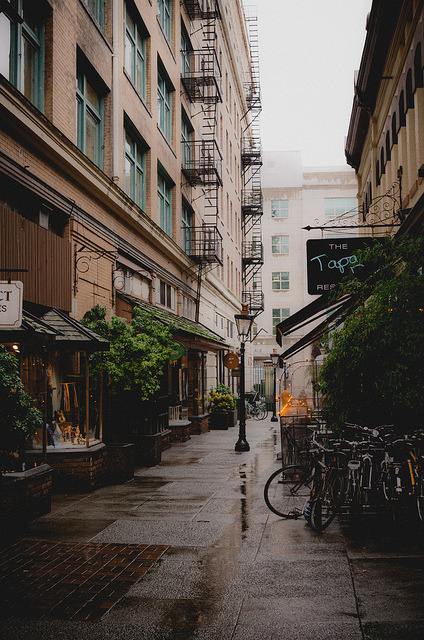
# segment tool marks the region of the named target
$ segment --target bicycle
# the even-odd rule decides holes
[[[257,420],[263,420],[267,417],[268,413],[268,409],[266,408],[266,404],[263,402],[258,404],[254,403],[252,404],[246,401],[245,405],[246,407],[246,418],[253,418]]]

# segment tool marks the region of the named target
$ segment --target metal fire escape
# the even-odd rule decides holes
[[[188,184],[201,189],[204,202],[202,225],[183,228],[183,245],[194,262],[198,265],[197,280],[196,318],[198,321],[202,275],[206,267],[210,269],[217,264],[223,265],[223,254],[222,237],[218,229],[218,203],[219,189],[222,185],[222,157],[217,144],[217,104],[222,101],[221,74],[217,54],[217,38],[216,23],[220,16],[218,0],[183,0],[190,21],[197,26],[202,35],[202,47],[198,50],[185,49],[181,53],[183,59],[181,81],[185,91],[191,102],[202,104],[202,140],[182,140],[182,171]]]
[[[250,315],[259,315],[264,309],[264,296],[262,288],[261,268],[264,262],[261,223],[263,212],[263,201],[260,172],[262,164],[261,144],[259,122],[259,116],[262,108],[260,96],[258,31],[257,16],[246,16],[246,22],[249,36],[251,63],[251,77],[245,85],[247,109],[241,120],[243,129],[241,154],[242,176],[242,230],[244,237],[242,251],[242,301],[248,305]]]

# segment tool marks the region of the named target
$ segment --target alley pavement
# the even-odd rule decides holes
[[[236,453],[237,427],[195,436],[163,453],[161,465],[137,470],[134,479],[125,484],[106,487],[89,494],[54,496],[52,512],[30,523],[23,537],[0,552],[0,639],[11,640],[85,640],[379,640],[421,640],[424,636],[424,551],[422,535],[411,527],[401,533],[382,520],[367,519],[356,532],[345,531],[337,520],[322,534],[313,533],[304,520],[283,520],[270,512],[263,501],[263,487],[267,478],[277,466],[276,455],[279,448],[279,426],[269,420],[246,422],[250,452]]]

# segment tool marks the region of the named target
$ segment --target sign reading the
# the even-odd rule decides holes
[[[306,244],[307,250],[307,263],[308,293],[313,295],[316,294],[322,294],[332,290],[343,278],[346,274],[353,274],[363,266],[357,256],[357,252],[367,247],[376,240],[372,238],[347,238],[333,239],[313,240],[308,240]]]
[[[10,282],[0,281],[0,328],[4,329],[19,328],[22,323],[23,286],[23,283],[19,281],[14,281]]]

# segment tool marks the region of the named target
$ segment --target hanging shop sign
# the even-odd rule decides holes
[[[231,369],[235,369],[239,364],[239,357],[236,353],[230,352],[224,356],[223,362],[225,367],[231,370]]]
[[[170,357],[170,361],[172,362],[177,360],[186,354],[186,349],[184,346],[177,342],[175,342],[173,346],[173,349]]]
[[[23,283],[19,281],[13,281],[9,282],[5,281],[0,281],[0,328],[7,329],[19,328],[22,323],[23,286]]]
[[[307,257],[308,294],[316,294],[320,295],[332,290],[347,274],[354,274],[363,267],[357,255],[358,251],[366,248],[376,241],[374,238],[363,238],[316,239],[306,241]]]

